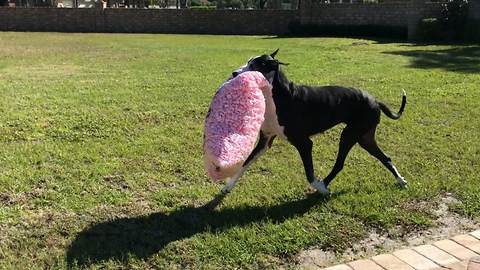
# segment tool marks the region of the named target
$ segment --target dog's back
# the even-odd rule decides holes
[[[375,118],[377,122],[380,116],[380,112],[379,101],[368,93],[356,88],[337,86],[319,86],[298,85],[286,80],[273,81],[273,98],[275,103],[279,126],[284,126],[286,131],[291,130],[295,132],[305,132],[308,137],[324,131],[340,123],[350,124],[366,117]],[[278,72],[280,77],[284,77],[283,71],[279,68]]]

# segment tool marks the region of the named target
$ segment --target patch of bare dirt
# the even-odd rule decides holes
[[[380,254],[390,253],[397,250],[428,244],[441,240],[450,238],[454,236],[468,233],[480,229],[480,218],[473,220],[450,211],[448,205],[458,202],[453,196],[445,196],[439,203],[437,209],[431,210],[432,214],[435,218],[435,226],[423,231],[412,232],[402,236],[392,237],[392,231],[385,233],[379,233],[373,230],[370,235],[342,253],[337,253],[327,250],[313,249],[302,251],[299,256],[299,269],[317,269],[352,261],[354,260],[370,258]]]

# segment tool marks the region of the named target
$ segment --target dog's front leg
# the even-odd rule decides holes
[[[244,163],[240,171],[233,176],[221,190],[223,194],[230,192],[233,188],[235,184],[241,177],[250,166],[262,155],[270,148],[276,136],[266,132],[260,130],[260,137],[258,142],[256,146],[252,152]]]
[[[308,182],[313,187],[320,193],[323,195],[327,195],[330,194],[330,190],[326,187],[324,182],[319,180],[315,177],[314,172],[312,157],[312,150],[313,142],[309,139],[305,139],[307,140],[293,141],[292,143],[297,149],[300,155],[301,156]]]

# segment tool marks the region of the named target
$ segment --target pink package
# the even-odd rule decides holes
[[[207,172],[212,180],[215,181],[232,176],[240,170],[243,163],[248,157],[253,150],[259,130],[264,120],[265,108],[265,100],[260,88],[270,85],[260,72],[252,71],[248,71],[238,75],[237,77],[231,78],[221,86],[213,98],[208,111],[205,122],[204,129],[203,157]]]

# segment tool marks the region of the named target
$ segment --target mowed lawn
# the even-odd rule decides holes
[[[277,269],[296,269],[300,250],[316,248],[341,252],[375,230],[397,237],[436,226],[434,211],[444,196],[456,198],[449,210],[474,219],[480,216],[480,47],[476,45],[431,45],[379,40],[324,38],[292,38],[229,36],[32,33],[0,32],[0,269]],[[220,191],[225,181],[212,184],[205,171],[202,158],[202,140],[204,117],[214,93],[233,71],[253,56],[272,52],[279,47],[277,59],[291,64],[283,68],[289,79],[300,84],[354,86],[369,92],[396,112],[400,106],[402,89],[407,92],[407,105],[402,119],[394,121],[384,116],[377,130],[377,141],[410,185],[402,190],[385,167],[357,145],[351,150],[344,169],[330,185],[333,194],[325,199],[307,185],[300,157],[291,145],[281,140],[247,172],[230,194],[222,197]],[[322,178],[329,173],[335,160],[341,130],[340,126],[314,138],[314,161],[317,177]]]

